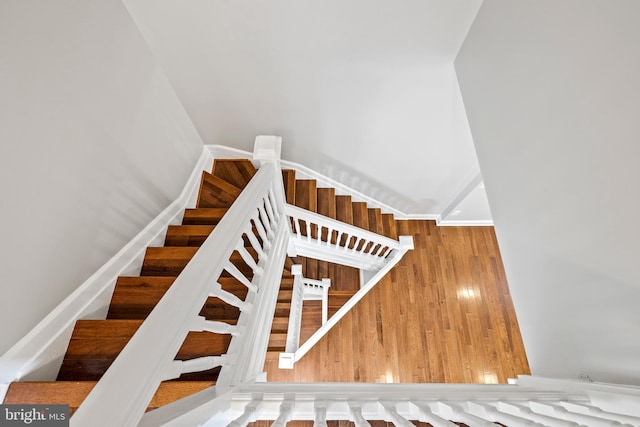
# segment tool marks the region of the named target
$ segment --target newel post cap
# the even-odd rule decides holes
[[[253,158],[259,161],[278,161],[281,157],[281,148],[282,138],[278,136],[268,135],[260,135],[255,138]]]

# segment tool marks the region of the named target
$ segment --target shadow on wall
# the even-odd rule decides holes
[[[411,214],[420,214],[429,212],[435,205],[435,200],[429,199],[413,200],[388,187],[384,184],[367,175],[361,173],[336,159],[317,152],[318,165],[317,171],[321,173],[366,195],[404,213]]]

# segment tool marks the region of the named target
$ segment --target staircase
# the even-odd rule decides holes
[[[5,404],[69,404],[73,414],[195,254],[257,171],[249,160],[215,160],[212,173],[202,172],[196,208],[185,210],[181,225],[169,225],[162,247],[147,247],[139,276],[122,276],[118,278],[105,320],[77,320],[64,359],[55,382],[15,382],[10,385],[4,400]],[[332,287],[329,292],[329,317],[360,289],[360,272],[354,268],[303,257],[286,258],[266,357],[277,357],[285,348],[291,303],[293,280],[290,269],[293,264],[301,264],[305,276],[312,279],[331,278]],[[365,203],[351,201],[351,196],[336,195],[333,188],[317,188],[316,180],[295,180],[295,170],[283,170],[283,175],[287,203],[396,239],[397,235],[393,215],[381,213],[380,209],[367,208]],[[154,409],[215,385],[221,368],[217,367],[198,372],[186,373],[173,380],[163,381],[146,409]],[[225,301],[216,297],[209,297],[199,313],[206,319],[234,327],[241,313],[238,306],[244,302],[248,292],[247,286],[225,271],[218,282],[234,301]],[[228,351],[231,338],[230,333],[189,332],[175,359],[188,360],[211,356],[222,356]],[[306,339],[321,326],[322,315],[320,301],[307,301],[303,307],[302,339]],[[250,281],[254,272],[237,250],[230,259],[233,264]],[[245,249],[257,263],[258,256],[245,237]]]
[[[318,187],[317,180],[307,179],[296,179],[296,170],[284,169],[282,173],[287,203],[372,232],[396,240],[398,239],[394,214],[383,214],[380,208],[369,208],[365,202],[353,202],[350,195],[337,195],[334,188]],[[306,257],[299,256],[287,259],[279,293],[277,307],[272,328],[267,356],[267,360],[278,360],[279,354],[285,351],[293,288],[293,279],[290,268],[295,264],[302,265],[302,273],[305,278],[319,280],[328,278],[332,282],[328,294],[328,316],[330,317],[361,289],[360,271],[356,268]],[[304,301],[303,308],[300,341],[304,342],[322,326],[322,301]],[[313,237],[317,237],[317,230],[312,228],[311,233]],[[327,239],[326,230],[322,238]],[[333,235],[334,243],[337,236]]]
[[[428,384],[288,383],[261,383],[261,372],[265,357],[277,357],[284,349],[295,281],[302,275],[307,279],[331,279],[328,308],[330,318],[322,327],[322,313],[317,301],[304,301],[301,335],[313,335],[299,350],[354,304],[354,299],[368,290],[412,245],[396,234],[394,218],[328,188],[318,188],[315,180],[297,179],[293,170],[279,171],[279,137],[257,137],[253,159],[262,165],[258,172],[249,160],[215,160],[212,173],[202,172],[196,206],[183,212],[181,224],[168,226],[162,247],[147,247],[139,275],[118,277],[105,320],[76,320],[56,381],[19,381],[54,362],[58,341],[44,345],[30,336],[0,359],[4,404],[69,404],[72,413],[71,426],[246,425],[260,419],[253,426],[430,426],[512,426],[539,425],[640,426],[640,390],[631,387],[522,376],[513,385]],[[88,293],[85,288],[57,311],[32,336],[50,338],[53,325],[72,325],[68,319],[81,319],[92,306],[83,299]],[[285,258],[288,241],[293,251],[314,252],[313,245],[325,247],[325,257],[334,259],[362,257],[367,265],[387,263],[363,283],[358,269],[306,257]],[[107,287],[101,284],[92,294],[94,299]],[[82,308],[68,315],[75,303]],[[305,212],[318,212],[324,220]]]
[[[164,246],[147,248],[139,276],[118,277],[106,320],[81,320],[77,321],[56,382],[16,382],[11,384],[3,403],[16,403],[69,404],[72,414],[118,355],[218,223],[236,198],[256,172],[252,163],[246,160],[215,161],[212,173],[203,172],[196,209],[185,209],[182,225],[168,226]],[[203,371],[184,374],[175,380],[163,382],[149,405],[148,410],[153,409],[214,385],[218,377],[220,367]],[[176,360],[186,360],[209,356],[221,356],[228,350],[231,335],[207,332],[190,332],[176,356]],[[207,319],[235,326],[240,314],[238,308],[218,298],[209,298],[199,314]],[[247,287],[226,273],[218,281],[224,290],[243,302],[247,294]],[[234,252],[231,262],[250,279],[253,273],[238,252]],[[247,247],[248,252],[255,256],[255,251]]]

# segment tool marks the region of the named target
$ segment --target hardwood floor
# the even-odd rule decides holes
[[[474,383],[506,383],[508,378],[530,373],[494,232],[492,227],[437,227],[433,221],[396,221],[398,235],[413,235],[416,249],[407,253],[401,262],[368,294],[291,370],[277,369],[277,353],[270,353],[265,364],[268,381],[314,382],[318,381]]]

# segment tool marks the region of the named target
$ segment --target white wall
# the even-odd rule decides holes
[[[455,63],[498,236],[513,297],[533,373],[546,376],[574,378],[590,376],[593,380],[640,384],[640,243],[640,199],[637,187],[640,182],[640,101],[640,28],[637,24],[640,2],[633,0],[598,1],[594,0],[485,0]]]
[[[167,74],[206,143],[228,145],[250,151],[255,134],[277,134],[283,136],[283,158],[301,163],[408,213],[437,214],[455,196],[455,192],[479,171],[454,72],[453,60],[480,4],[481,0],[409,0],[372,2],[365,0],[346,1],[272,0],[263,1],[191,0],[124,0]]]
[[[0,261],[0,355],[5,351],[114,254],[178,195],[203,146],[200,138],[125,8],[119,0],[81,1],[5,0],[0,3],[0,188],[2,199]]]

